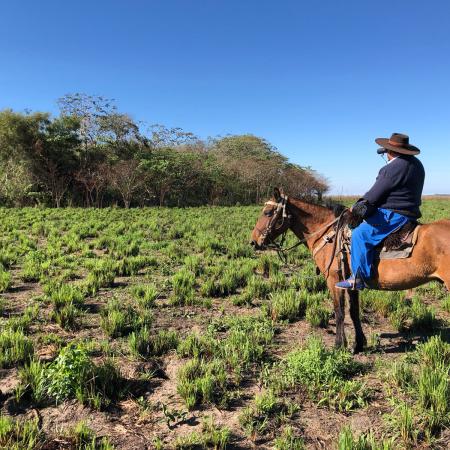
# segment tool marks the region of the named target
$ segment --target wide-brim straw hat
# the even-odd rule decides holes
[[[376,143],[385,149],[393,151],[397,153],[408,155],[416,155],[420,153],[420,149],[410,144],[409,143],[409,136],[404,134],[397,133],[393,133],[390,138],[379,138],[375,139]],[[383,153],[380,148],[377,153]]]

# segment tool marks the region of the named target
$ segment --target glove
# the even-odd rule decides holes
[[[376,207],[375,207],[368,202],[368,201],[364,199],[359,199],[352,207],[352,213],[355,217],[356,216],[362,220],[365,219],[370,216],[376,211]]]

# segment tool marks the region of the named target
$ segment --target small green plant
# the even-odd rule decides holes
[[[177,380],[177,388],[178,394],[184,399],[187,409],[191,410],[201,403],[219,403],[223,400],[227,384],[227,377],[224,364],[219,360],[214,360],[210,362],[206,362],[201,359],[196,358],[189,361],[178,371]]]
[[[66,433],[67,438],[72,441],[74,446],[76,449],[91,450],[114,450],[114,447],[106,436],[101,439],[99,439],[94,432],[84,421],[80,421],[72,428]]]
[[[158,296],[157,288],[153,285],[134,285],[131,290],[131,293],[133,297],[137,302],[140,307],[145,309],[153,307]]]
[[[177,352],[179,356],[186,357],[192,357],[196,358],[203,357],[211,357],[214,353],[216,348],[217,342],[211,335],[201,335],[194,333],[190,333],[183,339],[179,343],[177,347]]]
[[[33,321],[33,320],[37,318],[39,311],[38,304],[33,306],[29,306],[24,310],[22,314],[15,316],[10,317],[8,321],[4,325],[4,330],[8,329],[12,331],[18,331],[20,330],[26,333],[28,332]]]
[[[299,436],[297,436],[291,426],[286,426],[283,430],[280,436],[275,439],[274,446],[276,450],[303,450],[306,448],[303,439]]]
[[[396,363],[392,372],[391,380],[406,394],[415,401],[414,415],[406,404],[402,410],[396,412],[392,421],[399,432],[405,440],[415,441],[419,435],[431,437],[437,435],[442,428],[450,425],[450,379],[449,375],[450,353],[450,344],[444,342],[440,336],[432,336],[427,342],[418,345],[415,352],[408,354],[404,361]]]
[[[386,417],[392,429],[396,431],[401,439],[407,446],[412,445],[417,443],[418,433],[418,425],[415,421],[415,414],[411,406],[404,402],[399,402],[396,406],[391,414]]]
[[[31,359],[34,353],[34,349],[32,341],[24,335],[22,330],[17,330],[5,329],[0,334],[0,368],[10,367],[17,364],[21,364],[25,363]]]
[[[418,296],[414,296],[412,300],[411,312],[412,314],[412,323],[411,327],[414,329],[419,329],[423,330],[432,329],[436,324],[435,311],[426,306]]]
[[[190,305],[194,304],[194,296],[195,292],[194,288],[195,282],[195,275],[191,272],[184,269],[180,269],[172,278],[173,295],[170,300],[172,305]]]
[[[82,315],[82,311],[73,304],[69,303],[59,308],[55,308],[51,316],[52,320],[62,327],[63,329],[70,330],[74,330],[80,327],[80,319]]]
[[[101,318],[100,323],[101,327],[109,337],[114,337],[123,336],[128,334],[132,331],[137,330],[142,327],[150,327],[153,321],[153,315],[150,310],[146,310],[139,312],[129,306],[122,304],[118,299],[114,298],[108,301],[108,305],[101,311]]]
[[[178,334],[174,331],[160,330],[156,335],[151,333],[147,327],[144,327],[139,330],[131,333],[129,336],[129,343],[130,349],[133,355],[144,358],[147,358],[151,356],[160,356],[166,353],[170,350],[177,348],[179,341]]]
[[[17,450],[32,450],[39,447],[43,442],[43,435],[39,428],[38,421],[36,420],[31,420],[17,421],[5,416],[0,415],[0,449]]]
[[[325,299],[321,292],[317,294],[313,294],[309,296],[307,301],[306,318],[312,327],[320,327],[324,328],[327,327],[330,316],[330,312],[323,304]]]
[[[12,282],[11,274],[5,270],[1,264],[0,265],[0,293],[7,291],[11,286]]]
[[[201,432],[195,432],[182,436],[177,437],[174,443],[174,448],[177,450],[189,450],[197,448],[204,449],[208,449],[210,448],[218,450],[224,450],[228,448],[230,433],[229,429],[225,427],[220,427],[215,424],[212,418],[207,417],[203,420]]]
[[[307,303],[307,292],[303,291],[297,292],[291,289],[290,290],[275,292],[270,295],[270,302],[268,312],[273,320],[287,320],[291,322],[304,317]]]
[[[312,399],[320,405],[328,406],[341,411],[348,411],[365,405],[369,395],[368,389],[359,381],[350,379],[362,371],[363,366],[355,361],[349,352],[335,349],[327,350],[321,340],[316,337],[311,337],[303,348],[294,351],[288,354],[284,361],[274,367],[265,384],[272,386],[278,393],[299,385],[306,389]]]
[[[348,427],[344,427],[341,431],[339,435],[338,442],[338,450],[393,450],[398,447],[396,447],[393,440],[383,440],[380,442],[378,442],[372,432],[365,434],[361,434],[356,438],[353,434],[352,430]]]
[[[271,429],[279,429],[280,425],[293,415],[297,411],[297,407],[293,404],[287,403],[283,400],[275,396],[275,394],[270,390],[261,394],[255,396],[254,405],[244,409],[239,417],[239,422],[247,436],[254,440],[257,436],[261,436]]]
[[[450,313],[450,294],[447,294],[442,300],[441,305],[442,307],[445,311]]]

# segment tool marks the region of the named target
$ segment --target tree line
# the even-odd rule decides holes
[[[97,207],[120,205],[125,207],[158,205],[166,206],[226,205],[259,203],[270,194],[273,186],[282,186],[292,195],[299,197],[321,196],[328,188],[326,180],[310,169],[292,163],[265,139],[251,135],[234,135],[203,140],[181,129],[155,125],[146,128],[126,114],[119,112],[113,101],[102,97],[76,93],[58,99],[59,115],[53,117],[49,112],[18,112],[8,109],[0,111],[0,204],[8,206],[28,206],[32,205]]]

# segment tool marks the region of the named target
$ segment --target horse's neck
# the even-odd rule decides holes
[[[310,240],[307,236],[319,230],[329,222],[333,220],[334,216],[333,212],[323,206],[311,204],[297,199],[289,199],[290,204],[293,205],[291,212],[295,219],[291,223],[291,228],[294,233],[300,239],[306,239],[307,244],[310,248],[321,236],[313,236]]]

